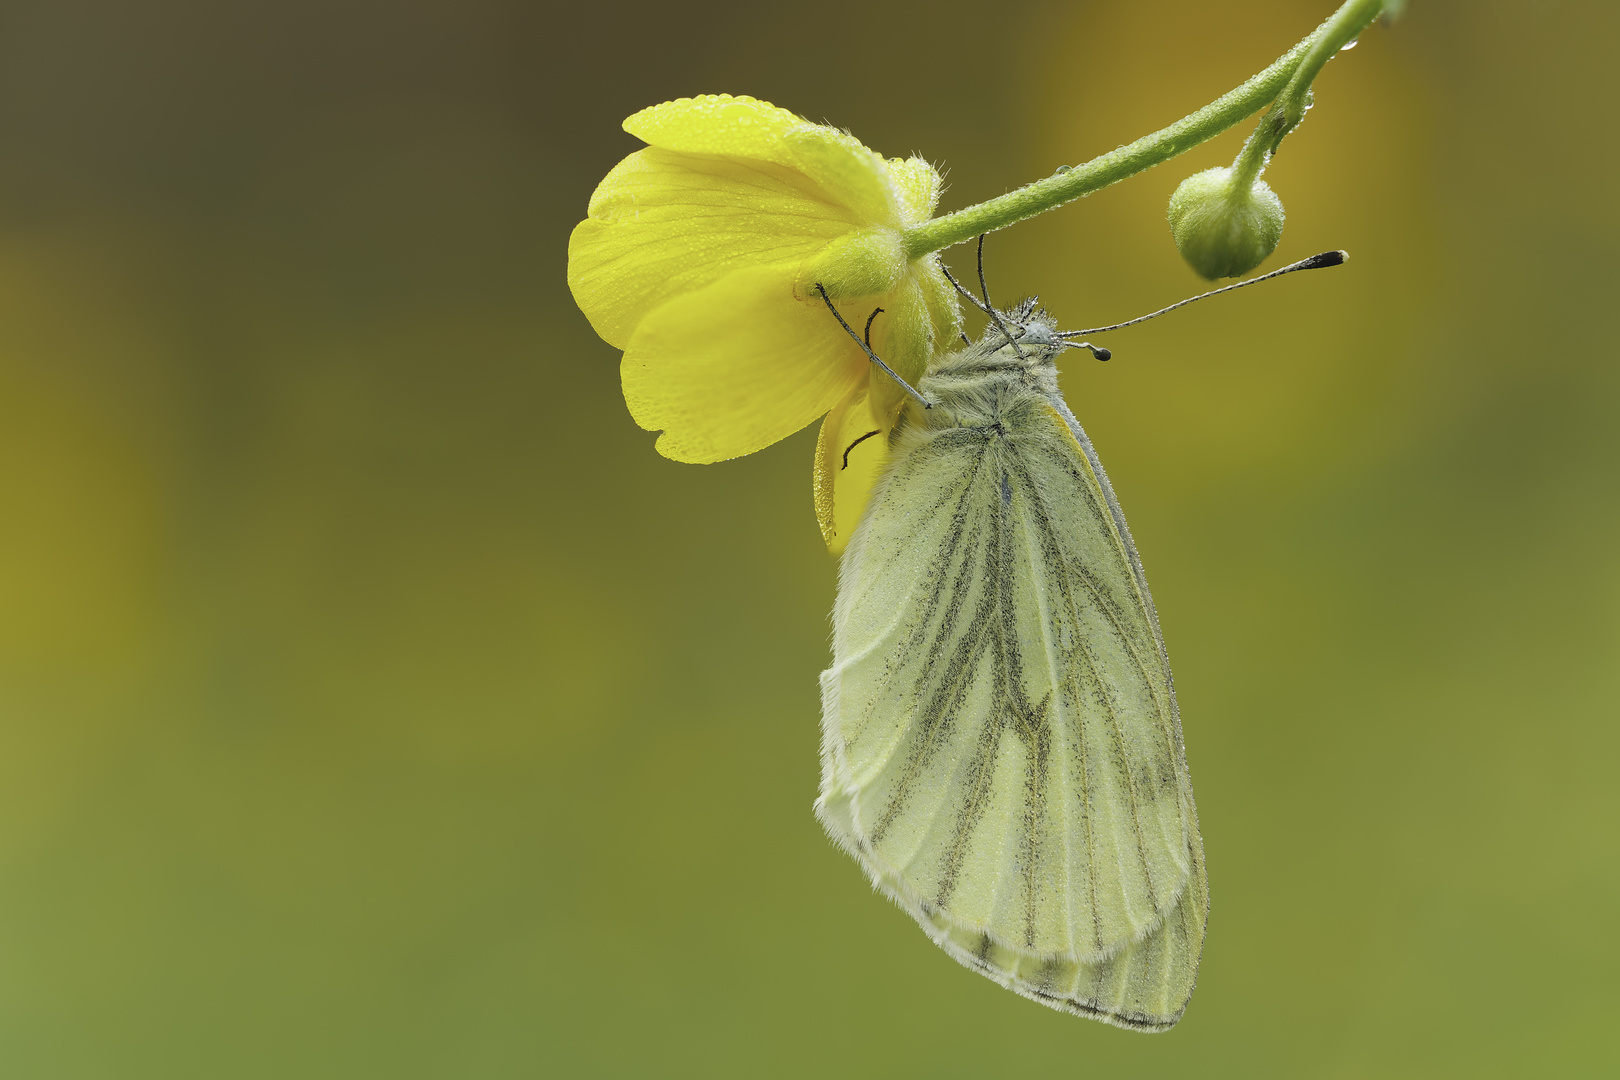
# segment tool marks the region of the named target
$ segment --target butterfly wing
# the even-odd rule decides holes
[[[1028,997],[1123,1026],[1159,1030],[1176,1023],[1193,988],[1208,906],[1202,852],[1167,659],[1139,561],[1105,475],[1081,429],[1059,398],[1031,390],[1003,416],[999,431],[981,428],[910,429],[895,447],[895,461],[842,562],[832,667],[824,675],[823,786],[816,810],[830,833],[951,956]]]

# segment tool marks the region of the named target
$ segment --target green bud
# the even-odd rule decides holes
[[[1279,199],[1263,181],[1257,179],[1244,191],[1229,167],[1218,167],[1190,176],[1179,185],[1169,201],[1168,217],[1174,240],[1183,258],[1206,279],[1237,276],[1254,268],[1274,251],[1281,237],[1285,212]]]

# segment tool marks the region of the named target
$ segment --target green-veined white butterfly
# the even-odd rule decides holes
[[[1072,340],[1031,303],[993,319],[980,341],[934,361],[890,436],[890,462],[842,559],[834,622],[834,664],[823,675],[822,789],[815,812],[833,839],[952,957],[1012,990],[1055,1008],[1131,1029],[1160,1031],[1177,1023],[1195,986],[1209,904],[1203,850],[1168,659],[1142,566],[1111,485],[1089,439],[1059,393],[1055,358]],[[1342,253],[1328,253],[1265,276],[1340,263]]]

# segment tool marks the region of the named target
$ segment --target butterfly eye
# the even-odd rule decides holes
[[[1052,330],[1043,323],[1036,322],[1026,324],[1020,328],[1020,340],[1033,345],[1044,346],[1052,346],[1059,343]]]

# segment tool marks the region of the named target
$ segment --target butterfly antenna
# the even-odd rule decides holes
[[[943,258],[938,258],[937,263],[946,278],[959,294],[987,315],[993,310],[963,286],[952,274],[948,266],[944,263]]]
[[[1089,342],[1078,342],[1066,340],[1062,340],[1058,343],[1066,347],[1081,348],[1089,350],[1096,360],[1105,362],[1111,359],[1111,350],[1104,347],[1097,346]]]
[[[925,409],[931,409],[933,405],[873,352],[867,340],[853,330],[830,299],[825,289],[819,282],[814,285],[826,305],[840,325],[863,350],[870,360],[890,376],[903,389]],[[872,321],[882,309],[877,309],[867,321],[866,328],[868,335]]]
[[[1002,333],[1020,359],[1026,359],[1025,355],[998,312],[994,308],[989,299],[984,268],[984,245],[987,234],[980,234],[977,243],[977,268],[983,301],[982,307]]]
[[[1197,301],[1294,272],[1340,265],[1348,260],[1348,254],[1343,249],[1321,253],[1251,279],[1239,282],[1188,298],[1146,315],[1116,324],[1083,330],[1062,332],[1058,336],[1065,339],[1116,330],[1147,321]]]

